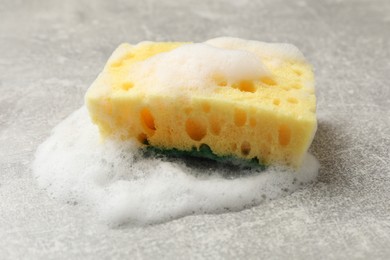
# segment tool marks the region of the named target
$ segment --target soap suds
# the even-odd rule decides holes
[[[137,83],[136,85],[142,86],[142,90],[151,93],[161,92],[168,93],[177,93],[177,91],[192,93],[197,91],[201,93],[210,92],[219,86],[216,81],[223,80],[228,84],[232,84],[241,80],[257,80],[264,76],[271,75],[259,57],[249,51],[218,48],[204,43],[195,43],[181,46],[171,51],[158,54],[150,58],[136,64],[129,76],[129,80]]]
[[[146,157],[142,155],[136,142],[132,141],[121,142],[112,140],[101,141],[97,127],[90,122],[86,108],[82,107],[58,125],[47,140],[39,146],[33,166],[33,172],[40,186],[48,191],[51,196],[66,203],[81,203],[89,205],[96,210],[100,219],[109,225],[115,226],[124,224],[141,225],[164,222],[191,214],[220,213],[230,211],[238,211],[287,194],[316,179],[319,166],[318,161],[308,153],[299,173],[285,168],[272,166],[264,171],[256,170],[240,170],[210,165],[201,167],[185,164],[183,160]]]
[[[257,56],[260,60],[267,59],[271,59],[275,60],[280,59],[287,59],[294,60],[305,61],[304,55],[301,53],[297,47],[291,44],[285,43],[270,43],[251,40],[247,40],[238,38],[230,37],[217,37],[219,38],[210,39],[204,43],[218,48],[230,50],[244,50],[249,52]]]
[[[245,80],[249,81],[258,80],[264,77],[273,77],[267,67],[277,68],[285,60],[305,61],[304,56],[294,45],[281,43],[268,43],[241,39],[230,37],[221,37],[208,40],[203,43],[186,44],[170,51],[157,54],[145,60],[136,63],[131,70],[131,74],[128,75],[128,80],[132,82],[136,82],[135,89],[151,94],[156,93],[163,93],[175,95],[179,93],[182,95],[198,93],[211,93],[217,88],[219,82],[224,82],[224,85],[230,85]],[[143,45],[152,44],[149,42],[142,42]],[[118,59],[114,57],[113,60]]]

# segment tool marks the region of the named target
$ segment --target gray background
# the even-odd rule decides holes
[[[0,259],[116,258],[127,256],[133,258],[276,258],[308,259],[313,258],[341,259],[345,258],[390,259],[390,172],[389,168],[390,146],[390,0],[324,1],[192,1],[42,1],[10,1],[0,0]],[[64,205],[50,199],[45,192],[38,189],[32,176],[30,167],[35,149],[49,134],[52,128],[74,110],[83,105],[83,95],[117,45],[122,42],[136,43],[143,40],[203,41],[209,38],[225,35],[267,41],[295,43],[315,67],[317,84],[319,128],[311,149],[321,162],[319,182],[290,196],[241,212],[216,215],[190,216],[160,225],[109,230],[97,222],[93,213],[80,206]]]

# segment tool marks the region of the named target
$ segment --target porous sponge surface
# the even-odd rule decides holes
[[[103,71],[88,90],[86,96],[86,103],[93,122],[98,125],[103,138],[115,136],[123,139],[136,138],[142,143],[164,149],[174,149],[190,151],[204,144],[208,145],[214,154],[222,156],[233,156],[249,160],[256,158],[263,164],[278,163],[298,167],[313,138],[317,126],[315,110],[314,79],[311,67],[305,60],[300,52],[292,45],[267,43],[231,38],[216,38],[200,44],[173,42],[143,42],[136,45],[122,44],[114,52],[108,61]]]

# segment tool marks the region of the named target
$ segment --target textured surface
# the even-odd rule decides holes
[[[330,259],[361,258],[389,259],[390,254],[390,167],[389,162],[390,150],[390,61],[390,2],[386,0],[326,1],[237,1],[192,3],[188,1],[147,1],[91,3],[86,1],[1,1],[0,6],[0,259],[30,258],[117,258],[128,256],[142,258],[170,257],[215,258],[260,257],[307,259],[317,257]],[[187,217],[164,224],[141,228],[130,228],[110,230],[98,224],[91,213],[82,207],[58,204],[37,188],[29,167],[37,145],[49,135],[50,129],[70,113],[82,105],[84,93],[104,64],[111,51],[121,42],[137,42],[145,39],[156,40],[200,41],[220,35],[227,35],[267,41],[289,42],[298,46],[316,69],[319,128],[311,150],[321,162],[319,182],[290,196],[237,213]]]

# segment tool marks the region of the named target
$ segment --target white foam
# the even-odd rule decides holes
[[[304,56],[297,47],[291,44],[285,43],[270,43],[264,42],[231,37],[219,37],[206,41],[205,43],[211,46],[228,50],[244,50],[253,54],[262,60],[265,59],[277,60],[278,59],[288,59],[301,61],[305,60]]]
[[[215,81],[215,78],[223,79],[228,85],[233,84],[242,80],[257,80],[264,76],[271,76],[270,72],[267,67],[276,67],[280,65],[283,60],[293,60],[304,61],[304,56],[294,45],[282,43],[268,43],[241,39],[230,37],[222,37],[211,39],[203,43],[186,44],[170,51],[157,54],[143,61],[136,63],[128,76],[130,81],[135,82],[135,87],[132,91],[137,90],[150,94],[157,93],[162,93],[174,95],[185,95],[189,93],[193,95],[197,93],[212,93],[218,86]],[[145,45],[150,44],[150,42],[143,42],[138,45]],[[267,66],[263,63],[267,59]]]
[[[65,202],[75,202],[89,204],[95,209],[101,220],[110,225],[118,225],[126,223],[142,225],[153,223],[159,223],[191,214],[218,213],[229,211],[237,211],[292,192],[300,187],[302,183],[312,182],[317,176],[319,164],[313,156],[308,154],[300,171],[296,172],[279,167],[270,167],[262,173],[258,170],[242,170],[230,171],[226,168],[215,167],[210,170],[187,165],[180,159],[168,161],[152,157],[146,158],[140,153],[136,142],[131,141],[121,142],[113,140],[101,141],[99,135],[97,127],[90,122],[86,108],[82,107],[54,128],[51,136],[38,147],[33,165],[33,171],[40,186],[47,190],[51,196]]]
[[[221,78],[229,84],[232,84],[241,80],[251,80],[260,79],[262,76],[270,74],[258,56],[246,50],[238,50],[220,48],[202,43],[194,43],[179,47],[171,51],[158,54],[150,58],[136,64],[129,76],[130,80],[136,82],[135,86],[142,86],[142,91],[155,92],[175,93],[182,92],[182,94],[189,93],[193,94],[197,91],[201,93],[210,92],[214,90],[217,86],[215,80],[216,77]]]

